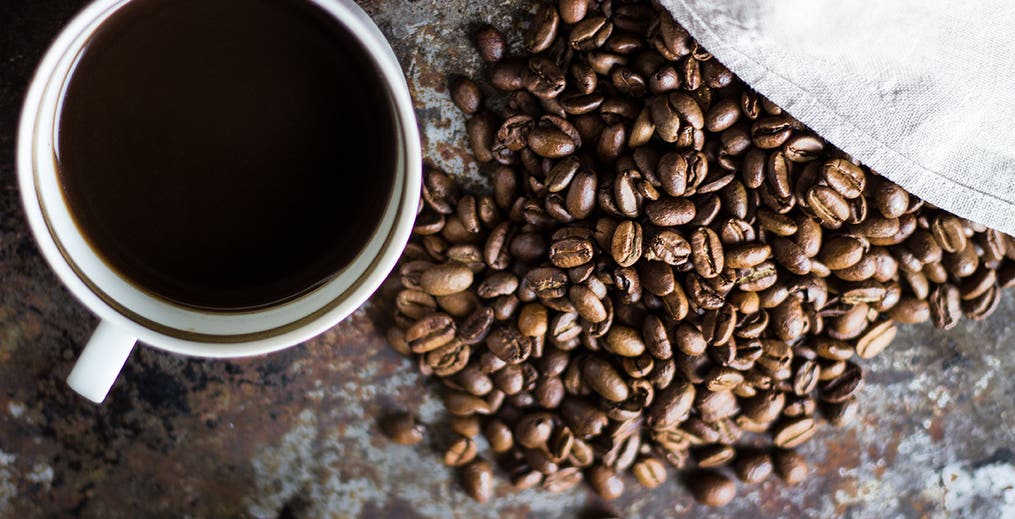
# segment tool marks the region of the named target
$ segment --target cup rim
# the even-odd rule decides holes
[[[242,334],[205,334],[184,330],[182,335],[169,333],[157,322],[131,315],[131,309],[117,301],[105,297],[101,287],[75,267],[75,262],[63,248],[50,222],[39,188],[37,160],[40,132],[54,132],[54,128],[40,127],[39,120],[47,90],[60,73],[59,63],[70,52],[78,53],[82,48],[75,43],[86,39],[111,13],[131,0],[97,0],[81,10],[61,32],[48,49],[35,72],[24,100],[18,132],[16,162],[19,185],[27,220],[44,258],[71,293],[100,318],[128,331],[147,344],[173,352],[204,357],[231,357],[261,354],[292,346],[322,333],[335,325],[363,304],[380,285],[397,262],[410,234],[419,199],[422,171],[421,146],[411,99],[401,67],[383,35],[366,14],[351,0],[309,0],[332,16],[358,39],[376,66],[389,95],[400,157],[396,165],[396,177],[383,222],[393,208],[394,216],[388,225],[379,224],[369,243],[381,240],[376,254],[362,271],[355,271],[353,281],[325,305],[296,316],[281,328]],[[262,310],[234,313],[241,318],[257,319]],[[190,310],[196,315],[211,318],[218,312]]]

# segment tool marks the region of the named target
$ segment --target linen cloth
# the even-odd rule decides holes
[[[960,1],[916,0],[659,0],[694,38],[745,82],[832,143],[924,200],[974,221],[1015,235],[1015,3],[1005,0]]]

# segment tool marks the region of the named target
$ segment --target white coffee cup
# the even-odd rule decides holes
[[[395,182],[378,228],[355,259],[329,282],[294,300],[255,311],[231,312],[204,311],[182,306],[140,290],[103,262],[81,234],[62,195],[56,168],[54,148],[59,104],[74,61],[90,37],[111,14],[131,0],[97,0],[78,14],[65,28],[46,53],[27,92],[19,128],[17,148],[18,179],[27,218],[43,255],[70,292],[102,320],[67,378],[71,388],[96,403],[102,402],[137,341],[172,352],[200,357],[227,358],[268,353],[296,345],[330,329],[361,305],[378,287],[396,263],[410,234],[419,200],[421,177],[421,151],[414,113],[406,82],[392,49],[367,15],[352,0],[309,0],[331,14],[358,39],[374,61],[387,88],[398,137]]]

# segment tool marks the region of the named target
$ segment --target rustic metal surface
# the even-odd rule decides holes
[[[395,446],[378,435],[375,417],[385,409],[410,408],[435,425],[445,419],[439,402],[411,364],[387,348],[381,336],[386,307],[380,295],[337,328],[307,344],[273,356],[232,362],[188,359],[145,348],[135,351],[106,404],[99,408],[72,394],[63,381],[96,320],[60,286],[39,255],[26,228],[15,188],[12,155],[16,116],[27,79],[47,43],[82,3],[78,0],[8,0],[0,5],[0,517],[367,517],[568,517],[599,510],[640,517],[932,517],[961,516],[981,518],[1015,517],[1015,354],[1014,301],[1010,293],[993,318],[939,334],[927,326],[905,328],[889,350],[865,366],[869,373],[860,421],[842,430],[825,430],[803,450],[815,467],[809,482],[787,489],[775,480],[741,490],[743,497],[719,512],[694,507],[685,489],[674,482],[652,492],[635,488],[613,504],[601,503],[583,488],[558,496],[534,490],[512,495],[501,479],[494,502],[481,507],[467,498],[433,449],[442,439],[414,447]],[[475,71],[478,65],[463,32],[483,20],[506,28],[525,5],[514,2],[367,0],[361,3],[391,40],[409,78],[429,158],[449,172],[476,171],[467,158],[462,119],[446,98],[446,73]]]

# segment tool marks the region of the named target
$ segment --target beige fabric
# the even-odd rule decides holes
[[[927,201],[967,218],[1015,235],[1015,6],[1003,0],[959,2],[904,0],[790,0],[768,1],[660,0],[692,36],[753,88],[777,103],[829,141]]]

